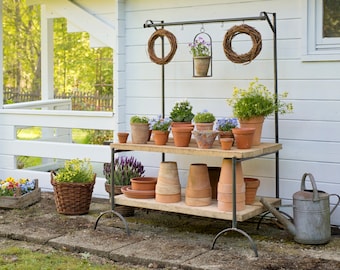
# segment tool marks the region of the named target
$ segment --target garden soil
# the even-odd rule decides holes
[[[104,215],[99,219],[96,229],[94,229],[98,217],[102,212],[110,209],[110,204],[108,200],[96,199],[92,201],[89,215],[73,216],[57,214],[52,193],[42,193],[42,197],[39,202],[25,209],[0,209],[0,246],[7,246],[14,245],[31,249],[35,251],[48,252],[60,251],[87,259],[97,263],[104,264],[120,265],[127,269],[227,269],[265,269],[269,270],[282,269],[328,269],[333,270],[340,269],[340,235],[339,228],[332,227],[332,237],[330,243],[323,245],[304,245],[294,242],[293,237],[286,232],[277,221],[268,215],[264,218],[256,217],[244,222],[238,222],[237,227],[240,231],[228,231],[220,235],[216,240],[212,250],[215,235],[233,225],[228,221],[205,218],[141,209],[136,209],[133,216],[125,218],[130,234],[129,236],[125,224],[120,218],[110,213]],[[252,239],[258,251],[258,258],[249,240]],[[245,232],[251,237],[249,239],[241,232]]]

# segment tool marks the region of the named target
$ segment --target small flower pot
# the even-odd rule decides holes
[[[129,135],[129,133],[125,132],[118,132],[117,134],[119,143],[126,143]]]
[[[217,131],[207,130],[197,131],[199,130],[195,130],[192,132],[196,140],[196,142],[198,146],[198,148],[205,149],[210,149],[215,141],[215,139],[218,134],[218,132]]]
[[[156,145],[165,145],[167,143],[169,135],[169,131],[153,130],[152,129],[152,133],[153,139]]]
[[[142,191],[155,190],[155,188],[157,181],[157,177],[134,177],[136,178],[131,178],[131,189],[134,190]]]
[[[233,139],[231,138],[221,138],[220,141],[222,150],[230,150],[233,144]]]

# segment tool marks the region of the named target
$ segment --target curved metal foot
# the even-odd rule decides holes
[[[119,217],[124,224],[126,231],[128,236],[130,236],[130,231],[127,223],[124,217],[119,213],[113,210],[109,210],[109,211],[102,212],[97,219],[94,227],[94,230],[96,230],[98,223],[101,217],[105,215],[106,214],[111,213],[109,214],[114,214]]]
[[[223,230],[216,235],[213,241],[213,243],[211,249],[214,249],[215,244],[218,238],[223,234],[229,231],[235,231],[240,233],[246,237],[247,237],[255,254],[255,257],[258,257],[258,253],[257,248],[255,243],[249,235],[243,231],[239,229],[235,228],[228,228]]]
[[[267,213],[266,211],[263,215],[262,213],[260,220],[258,221],[257,228],[255,229],[259,230],[260,226],[261,223],[265,216],[266,216],[272,212],[267,211]],[[293,217],[292,217],[288,214],[280,210],[278,210],[278,211],[292,221],[293,221]]]

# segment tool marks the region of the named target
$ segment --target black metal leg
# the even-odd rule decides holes
[[[249,235],[245,232],[237,228],[227,228],[218,233],[215,237],[213,241],[213,243],[211,249],[214,249],[215,244],[218,238],[223,234],[229,231],[235,231],[242,234],[243,235],[248,238],[248,239],[255,254],[255,257],[258,257],[258,253],[257,248],[255,243]]]
[[[106,214],[114,214],[120,218],[124,224],[128,236],[130,235],[130,231],[128,225],[128,224],[123,216],[119,213],[114,210],[115,206],[114,199],[114,158],[115,152],[114,148],[111,148],[111,195],[110,193],[111,201],[111,210],[106,211],[101,213],[97,219],[94,228],[94,230],[96,230],[98,223],[102,216],[103,216]]]

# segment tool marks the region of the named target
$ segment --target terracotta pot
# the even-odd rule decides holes
[[[129,198],[142,199],[146,199],[155,198],[155,190],[134,190],[130,187],[132,186],[123,186],[122,189],[121,189],[125,196]]]
[[[218,136],[218,140],[220,143],[220,139],[223,138],[230,138],[234,139],[234,137],[232,132],[231,130],[229,131],[217,131],[219,132]]]
[[[191,124],[182,127],[180,126],[176,126],[176,125],[172,127],[172,132],[175,146],[178,147],[188,147],[190,143],[192,133],[191,133],[194,127],[195,126]]]
[[[233,185],[231,184],[218,183],[217,194],[218,205],[218,209],[222,211],[232,211],[233,189]],[[245,209],[245,185],[243,181],[242,183],[236,184],[236,211],[240,211]]]
[[[254,146],[260,145],[261,141],[262,128],[263,126],[264,120],[264,116],[261,116],[257,117],[251,118],[247,120],[241,119],[239,119],[240,127],[243,128],[255,128],[252,144]]]
[[[230,150],[233,144],[234,139],[232,138],[222,138],[220,139],[221,147],[224,150]]]
[[[169,135],[169,131],[153,130],[152,129],[152,133],[153,139],[156,145],[165,145],[167,143]]]
[[[117,134],[119,143],[126,143],[129,135],[129,133],[125,132],[118,132]]]
[[[196,164],[191,164],[189,169],[189,173],[187,183],[185,194],[186,194],[185,199],[185,204],[192,206],[203,206],[210,205],[212,196],[211,192],[211,188],[207,164],[198,163]]]
[[[212,148],[213,144],[215,141],[215,139],[218,134],[218,131],[206,130],[199,131],[197,130],[192,131],[192,132],[196,140],[196,142],[198,146],[198,148],[204,149],[208,149]]]
[[[250,205],[254,203],[256,196],[257,191],[260,184],[260,180],[256,178],[244,178],[245,184],[245,193],[246,197],[245,202],[247,205]]]
[[[195,126],[196,130],[200,131],[203,130],[213,130],[214,123],[213,122],[211,123],[195,123]]]
[[[209,68],[211,59],[211,56],[199,56],[193,58],[194,64],[194,76],[199,77],[206,77],[208,73]]]
[[[131,178],[131,189],[133,190],[146,191],[155,190],[155,187],[157,182],[157,178],[155,177],[134,177],[136,178]]]
[[[249,149],[252,147],[253,137],[255,130],[255,128],[233,128],[232,131],[234,135],[236,146],[239,149]]]
[[[131,130],[132,143],[135,144],[146,144],[149,139],[150,135],[149,124],[147,123],[133,123],[135,124],[130,124]]]
[[[165,162],[161,162],[156,186],[156,196],[155,198],[157,202],[166,203],[173,203],[181,201],[181,188],[178,174],[177,163],[170,161]]]
[[[219,167],[208,167],[208,170],[210,182],[212,193],[212,199],[217,199],[217,187],[220,175],[221,168]]]
[[[232,160],[230,159],[223,159],[219,180],[219,183],[228,184],[232,184],[233,175],[232,164]],[[242,170],[242,165],[240,161],[239,160],[236,164],[236,184],[239,185],[244,183],[243,171]]]

